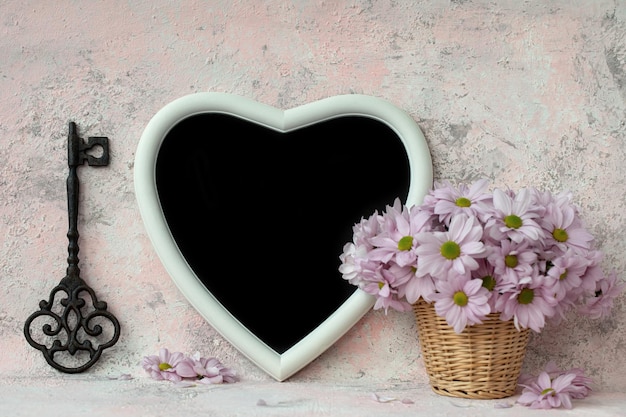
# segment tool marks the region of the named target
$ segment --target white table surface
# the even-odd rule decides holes
[[[574,401],[574,409],[533,410],[515,403],[516,396],[500,400],[470,400],[441,396],[431,391],[427,384],[396,384],[384,381],[376,384],[352,385],[328,384],[321,382],[304,382],[240,381],[234,384],[208,385],[183,388],[169,382],[151,380],[141,373],[128,380],[80,375],[38,378],[24,377],[6,377],[0,380],[0,415],[9,417],[28,416],[62,417],[83,415],[91,417],[110,416],[120,417],[127,416],[177,416],[244,416],[332,416],[336,417],[437,416],[570,416],[581,417],[626,416],[626,393],[594,392],[586,399]],[[395,400],[384,402],[375,401],[374,394]]]

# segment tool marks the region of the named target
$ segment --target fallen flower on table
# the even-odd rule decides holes
[[[214,358],[203,358],[197,353],[192,356],[185,355],[180,352],[171,352],[165,348],[160,348],[158,355],[147,356],[143,358],[141,364],[144,370],[155,380],[166,380],[177,383],[183,382],[185,386],[189,386],[188,383],[195,382],[206,384],[233,383],[237,381],[236,373],[232,369],[224,367],[218,359]]]
[[[191,377],[195,374],[186,374],[179,369],[179,365],[186,358],[183,354],[179,352],[170,353],[168,349],[164,348],[160,348],[158,355],[145,356],[142,361],[142,366],[147,373],[155,380],[168,380],[174,382],[179,382],[185,377]]]
[[[235,372],[231,369],[224,367],[219,360],[213,357],[209,358],[201,357],[199,353],[195,353],[183,364],[180,366],[185,367],[191,366],[190,372],[194,372],[197,377],[197,382],[204,384],[210,384],[229,383],[236,382],[237,378]]]
[[[524,387],[522,394],[516,402],[534,409],[546,409],[563,407],[569,409],[573,407],[571,399],[582,399],[588,396],[591,391],[591,378],[585,376],[583,370],[575,368],[565,371],[558,369],[554,362],[549,362],[538,376],[524,375],[520,376],[520,380],[519,385]]]

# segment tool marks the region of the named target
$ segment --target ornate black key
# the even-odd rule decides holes
[[[107,303],[98,300],[93,289],[88,286],[80,276],[78,252],[78,205],[79,183],[77,172],[77,167],[86,161],[91,166],[106,166],[109,162],[109,154],[108,137],[89,137],[86,143],[78,136],[75,122],[69,122],[68,155],[69,174],[67,181],[69,229],[67,236],[69,240],[66,276],[60,282],[51,292],[48,300],[42,300],[39,304],[40,310],[32,314],[26,321],[23,332],[29,344],[42,352],[49,365],[58,370],[67,373],[80,373],[91,367],[100,357],[104,349],[113,346],[119,338],[120,332],[119,322],[107,309]],[[95,153],[95,148],[101,148],[101,155],[97,157],[87,152]]]

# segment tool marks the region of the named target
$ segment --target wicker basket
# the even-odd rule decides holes
[[[480,325],[469,326],[460,334],[455,333],[452,327],[447,324],[444,318],[438,316],[432,304],[420,300],[412,306],[416,317],[419,339],[425,365],[433,391],[442,395],[475,399],[495,399],[508,397],[515,393],[529,338],[529,329],[518,331],[511,320],[507,322],[499,320],[499,314],[492,314]]]

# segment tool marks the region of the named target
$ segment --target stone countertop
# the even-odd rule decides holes
[[[167,381],[154,381],[143,375],[110,378],[70,375],[51,378],[8,377],[0,381],[0,415],[16,417],[44,415],[48,417],[87,415],[91,417],[158,416],[287,416],[291,417],[306,416],[360,417],[377,416],[504,416],[549,416],[554,415],[583,417],[626,416],[626,393],[593,392],[587,399],[575,401],[573,410],[533,410],[515,403],[516,396],[500,400],[469,400],[441,396],[431,391],[429,385],[384,382],[374,385],[347,385],[312,382],[241,381],[233,384],[182,387]]]

